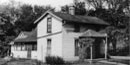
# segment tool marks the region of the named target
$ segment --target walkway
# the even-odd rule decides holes
[[[0,58],[0,65],[3,65],[7,63],[8,61],[3,60],[5,59]]]
[[[114,65],[128,65],[126,64],[125,64],[117,62],[111,62],[104,60],[100,61],[97,62],[104,63]]]

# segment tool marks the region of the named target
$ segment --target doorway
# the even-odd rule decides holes
[[[28,45],[27,48],[27,58],[30,59],[31,59],[31,55],[32,49],[32,45]]]

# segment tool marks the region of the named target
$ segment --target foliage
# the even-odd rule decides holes
[[[47,56],[45,59],[47,64],[55,65],[60,64],[64,64],[65,62],[63,59],[63,58],[56,56]]]
[[[30,31],[36,27],[36,24],[35,26],[34,21],[42,15],[46,10],[51,9],[53,12],[54,10],[55,9],[49,6],[36,6],[38,5],[33,6],[25,4],[21,6],[20,7],[21,14],[19,14],[19,19],[15,22],[16,28],[17,26],[20,30],[25,31]]]
[[[12,1],[8,4],[1,4],[0,7],[0,33],[4,33],[1,35],[0,41],[1,43],[0,45],[9,45],[9,43],[17,37],[21,31],[30,31],[32,30],[37,26],[32,23],[39,17],[48,9],[52,9],[54,12],[54,8],[53,8],[49,6],[36,6],[38,5],[33,6],[25,4],[20,4],[14,1]],[[4,46],[0,46],[3,48],[4,50]],[[10,49],[9,47],[8,50]]]
[[[125,39],[129,37],[128,36],[129,32],[128,34],[129,24],[128,26],[129,22],[129,16],[126,15],[126,10],[128,15],[128,11],[130,11],[129,7],[130,5],[130,1],[128,0],[86,0],[87,4],[92,5],[90,6],[94,8],[91,10],[90,9],[88,15],[90,16],[94,16],[104,20],[105,21],[109,23],[110,23],[111,26],[110,26],[105,29],[105,33],[107,33],[109,37],[108,39],[108,43],[112,43],[114,53],[115,52],[116,52],[118,42],[117,44],[117,41],[125,41],[126,43],[127,45],[128,43],[128,38],[127,40],[126,42]],[[125,46],[124,47],[125,49]]]
[[[37,6],[35,6],[35,9],[38,9],[34,11],[36,12],[33,12],[33,9],[31,5],[23,5],[19,8],[21,9],[21,14],[19,14],[19,19],[15,22],[16,26],[17,27],[21,29],[19,30],[26,31],[31,31],[34,27],[34,26],[33,22],[40,16],[41,16],[42,13],[46,11],[41,7]]]
[[[104,8],[111,9],[115,9],[119,11],[120,9],[120,11],[125,8],[129,9],[130,1],[128,0],[85,0],[87,4],[91,5],[91,8],[92,6],[95,10],[99,8],[104,9]]]
[[[108,53],[114,56],[128,56],[129,52],[129,45],[125,46],[125,47],[120,49],[118,48],[116,52],[112,50],[107,51],[110,52]]]
[[[79,40],[80,48],[79,55],[80,61],[84,61],[85,58],[89,56],[90,56],[90,47],[94,44],[92,43],[96,40],[92,38],[82,38]]]
[[[126,14],[122,12],[122,13],[109,9],[107,10],[108,9],[104,9],[98,8],[100,9],[92,10],[90,11],[88,15],[91,16],[95,16],[102,19],[107,22],[111,24],[113,26],[119,27],[120,26],[125,26],[129,23],[125,21],[128,21],[129,17],[125,15]]]

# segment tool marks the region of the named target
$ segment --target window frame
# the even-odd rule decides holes
[[[32,44],[32,51],[37,51],[37,44]]]
[[[47,41],[47,53],[46,51],[47,56],[50,56],[51,55],[51,51],[52,47],[51,49],[52,42],[52,39],[48,38]]]
[[[74,52],[74,56],[79,56],[79,39],[78,38],[74,38],[74,47],[75,51]]]
[[[52,33],[52,17],[48,17],[47,20],[47,33]]]

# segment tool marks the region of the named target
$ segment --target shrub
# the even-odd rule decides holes
[[[60,64],[64,64],[65,62],[63,59],[63,58],[56,56],[47,56],[45,59],[47,64],[53,65]]]
[[[121,48],[117,48],[116,51],[112,50],[110,50],[107,52],[111,55],[116,56],[128,56],[129,54],[129,45],[125,47],[120,49]]]

